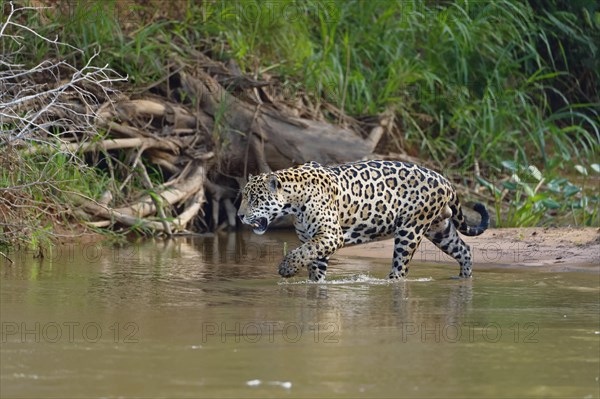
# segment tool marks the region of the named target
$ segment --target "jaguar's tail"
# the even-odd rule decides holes
[[[480,214],[481,220],[478,226],[469,226],[464,215],[456,194],[450,206],[453,214],[452,221],[456,229],[461,233],[467,236],[476,236],[482,234],[489,226],[489,215],[487,210],[483,204],[477,202],[473,207],[473,209]]]

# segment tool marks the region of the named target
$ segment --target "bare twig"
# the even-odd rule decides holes
[[[163,206],[162,199],[158,194],[154,195],[150,195],[157,209],[157,212],[163,224],[166,233],[170,238],[172,235],[171,228],[166,216]],[[154,190],[152,183],[145,167],[143,163],[138,164],[138,170],[140,171],[144,184],[148,190]]]
[[[201,210],[202,205],[205,201],[205,197],[204,190],[199,190],[190,200],[188,205],[184,211],[173,221],[173,225],[177,226],[178,230],[182,230]]]
[[[87,152],[103,150],[109,150],[135,148],[139,148],[143,147],[145,149],[155,148],[168,150],[172,150],[174,144],[164,140],[159,140],[152,137],[141,137],[139,138],[115,139],[111,139],[95,142],[61,144],[58,148],[60,152],[76,153],[77,152]],[[23,151],[23,154],[30,154],[46,152],[52,152],[56,150],[55,146],[38,146],[36,147],[30,147]]]
[[[95,52],[80,69],[64,61],[45,60],[30,69],[11,61],[22,51],[26,51],[29,42],[25,36],[29,34],[55,46],[71,48],[83,54],[83,51],[67,43],[45,37],[26,25],[16,22],[17,17],[29,11],[37,11],[41,9],[37,7],[15,7],[14,2],[9,2],[9,11],[5,21],[0,26],[0,42],[11,40],[20,45],[16,50],[0,56],[0,63],[4,66],[0,71],[0,122],[3,126],[3,134],[0,138],[0,146],[5,146],[15,141],[24,140],[50,143],[61,140],[60,136],[80,134],[89,136],[97,131],[94,124],[97,109],[101,103],[115,93],[111,86],[115,82],[127,80],[106,65],[100,68],[92,65],[99,53]],[[41,83],[36,80],[36,76],[50,76],[54,79]],[[76,97],[80,106],[75,106],[67,101],[69,97]],[[98,92],[103,96],[102,100],[98,98]],[[10,45],[6,42],[6,47],[10,49]],[[40,133],[44,133],[45,139]]]
[[[0,256],[6,259],[9,263],[13,264],[14,263],[7,255],[0,251]]]

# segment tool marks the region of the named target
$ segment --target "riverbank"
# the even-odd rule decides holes
[[[501,229],[490,229],[480,236],[474,237],[461,237],[471,246],[475,268],[479,265],[501,265],[509,267],[541,267],[548,268],[558,271],[567,271],[575,268],[594,267],[600,270],[600,229],[596,228],[503,228]],[[393,251],[393,238],[381,241],[343,248],[338,251],[339,255],[352,257],[385,258],[390,258]],[[456,261],[439,250],[430,242],[424,239],[412,261],[420,262],[452,264]]]
[[[463,203],[480,202],[489,207],[494,226],[600,226],[600,198],[596,189],[600,181],[598,102],[598,63],[579,55],[595,53],[598,29],[593,30],[590,10],[565,3],[550,8],[524,2],[443,2],[295,2],[177,1],[178,6],[160,6],[148,0],[68,2],[36,0],[27,8],[7,1],[0,40],[3,45],[0,100],[3,105],[0,162],[0,250],[26,247],[36,252],[70,239],[71,229],[99,232],[112,240],[134,237],[166,237],[184,233],[211,233],[235,229],[239,193],[249,174],[266,173],[310,161],[333,164],[362,159],[390,159],[417,163],[443,173],[455,186]],[[486,49],[473,58],[473,48]]]

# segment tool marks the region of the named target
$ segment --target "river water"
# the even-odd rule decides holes
[[[290,280],[281,280],[276,271],[286,243],[292,249],[298,242],[289,233],[273,231],[263,237],[242,233],[202,238],[180,238],[169,241],[146,241],[120,248],[86,243],[56,248],[41,260],[24,251],[10,254],[13,264],[0,259],[0,316],[3,331],[0,352],[0,396],[32,398],[143,397],[445,397],[564,397],[595,398],[599,396],[600,357],[600,285],[598,267],[580,268],[571,272],[553,273],[523,268],[475,267],[472,281],[451,280],[459,267],[413,263],[409,280],[391,283],[384,279],[389,270],[390,260],[333,256],[326,284],[306,283],[306,272]]]

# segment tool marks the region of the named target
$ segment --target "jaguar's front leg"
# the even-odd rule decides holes
[[[322,281],[325,277],[328,259],[337,249],[343,245],[343,237],[341,231],[341,227],[327,234],[319,234],[306,242],[286,255],[279,266],[279,274],[283,277],[292,277],[302,268],[306,267],[309,272],[309,278],[313,281]]]
[[[324,258],[315,260],[309,266],[309,280],[316,282],[320,282],[325,280],[329,257]]]
[[[292,277],[297,274],[300,269],[304,267],[308,264],[308,260],[303,260],[301,255],[297,254],[297,249],[287,254],[281,262],[279,266],[279,274],[283,277],[287,278]]]

